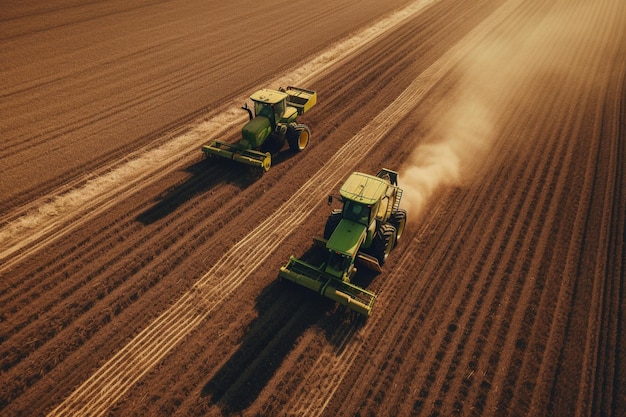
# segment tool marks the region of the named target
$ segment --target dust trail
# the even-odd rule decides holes
[[[511,68],[511,41],[495,40],[485,40],[459,63],[457,73],[462,75],[452,91],[437,107],[424,122],[426,135],[401,168],[400,175],[405,190],[403,202],[413,221],[418,219],[426,203],[440,188],[462,185],[471,177],[475,167],[479,166],[495,137],[495,114],[503,95],[507,96],[513,93],[506,88],[510,84]]]
[[[600,49],[604,40],[590,38],[587,26],[597,24],[593,19],[585,20],[580,16],[589,16],[587,9],[594,6],[576,5],[571,7],[550,12],[527,23],[525,27],[511,35],[494,34],[463,59],[458,67],[459,81],[451,92],[424,121],[425,137],[399,170],[404,190],[403,203],[411,214],[410,218],[414,221],[418,219],[427,201],[444,187],[466,185],[486,162],[487,152],[496,140],[512,140],[516,138],[499,138],[499,117],[503,108],[522,99],[521,87],[537,89],[536,94],[554,94],[567,88],[568,83],[576,78],[580,66],[593,65],[593,57],[578,57],[578,46],[583,42],[595,42]],[[541,80],[548,80],[548,85],[542,84]]]
[[[403,205],[409,212],[409,218],[414,221],[418,218],[426,203],[440,187],[459,185],[468,174],[468,169],[472,161],[476,161],[484,151],[493,131],[491,120],[491,108],[478,97],[467,92],[453,105],[425,139],[414,151],[400,170],[400,177],[404,191],[403,197]]]

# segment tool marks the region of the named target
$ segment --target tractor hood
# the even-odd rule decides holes
[[[246,149],[258,149],[264,142],[271,132],[271,124],[269,118],[262,116],[257,116],[247,123],[246,123],[242,129],[242,138],[239,143],[243,147]]]
[[[355,257],[362,243],[365,239],[367,234],[367,230],[366,226],[346,219],[342,219],[328,240],[326,246],[330,250],[343,254],[351,258]]]

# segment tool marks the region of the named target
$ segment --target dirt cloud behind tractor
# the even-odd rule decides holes
[[[566,93],[570,82],[575,81],[580,69],[581,61],[574,46],[584,41],[597,41],[582,37],[591,32],[580,25],[594,25],[597,16],[578,20],[577,15],[590,15],[591,6],[578,5],[557,13],[546,14],[539,20],[530,22],[513,37],[503,38],[496,33],[463,59],[457,68],[461,75],[458,82],[422,123],[425,136],[399,171],[406,193],[403,202],[410,213],[409,220],[417,220],[426,203],[442,187],[465,185],[484,164],[487,152],[496,139],[500,140],[501,109],[523,96],[518,91],[521,85],[530,85],[544,95]],[[520,103],[520,111],[528,112],[529,117],[537,117],[532,108]],[[548,90],[546,82],[556,78],[559,82]],[[593,56],[584,65],[595,65]],[[598,50],[605,47],[598,38]],[[506,137],[506,141],[517,140],[517,137]],[[583,22],[577,26],[571,22]]]
[[[424,122],[427,134],[412,153],[400,170],[400,177],[406,190],[404,201],[405,208],[411,213],[410,220],[415,221],[419,216],[426,203],[440,187],[460,185],[470,176],[477,161],[482,158],[488,145],[491,143],[494,130],[493,113],[495,102],[488,89],[494,87],[481,82],[481,71],[474,65],[467,65],[466,76],[451,97],[440,103]]]

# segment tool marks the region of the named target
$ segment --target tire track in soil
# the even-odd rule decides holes
[[[77,406],[94,413],[105,413],[111,402],[115,402],[129,387],[140,378],[174,346],[212,312],[214,308],[226,299],[256,267],[245,265],[251,258],[257,260],[251,264],[258,264],[271,254],[287,235],[309,214],[328,189],[336,185],[340,179],[332,166],[340,161],[347,166],[353,165],[371,149],[407,110],[407,105],[397,103],[413,103],[408,92],[399,97],[389,114],[380,114],[368,127],[367,134],[363,132],[349,141],[327,166],[320,171],[285,204],[278,211],[275,218],[282,219],[282,225],[275,220],[266,221],[236,245],[184,296],[150,326],[141,333],[98,372],[51,414],[62,413]],[[240,269],[232,272],[233,265],[240,265]],[[354,152],[356,142],[360,152]],[[87,400],[80,398],[86,393]],[[103,391],[107,395],[101,398]]]

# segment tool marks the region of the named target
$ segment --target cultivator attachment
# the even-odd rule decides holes
[[[271,154],[268,152],[262,152],[250,149],[246,149],[242,148],[236,144],[231,144],[219,141],[214,141],[210,143],[202,146],[202,151],[208,156],[212,156],[210,155],[221,157],[245,164],[257,167],[263,169],[265,172],[269,170],[271,166]]]
[[[286,266],[281,267],[279,274],[280,277],[288,280],[305,287],[337,302],[365,316],[370,316],[376,296],[375,294],[353,284],[336,279],[325,272],[319,267],[314,266],[300,260],[292,256]]]

